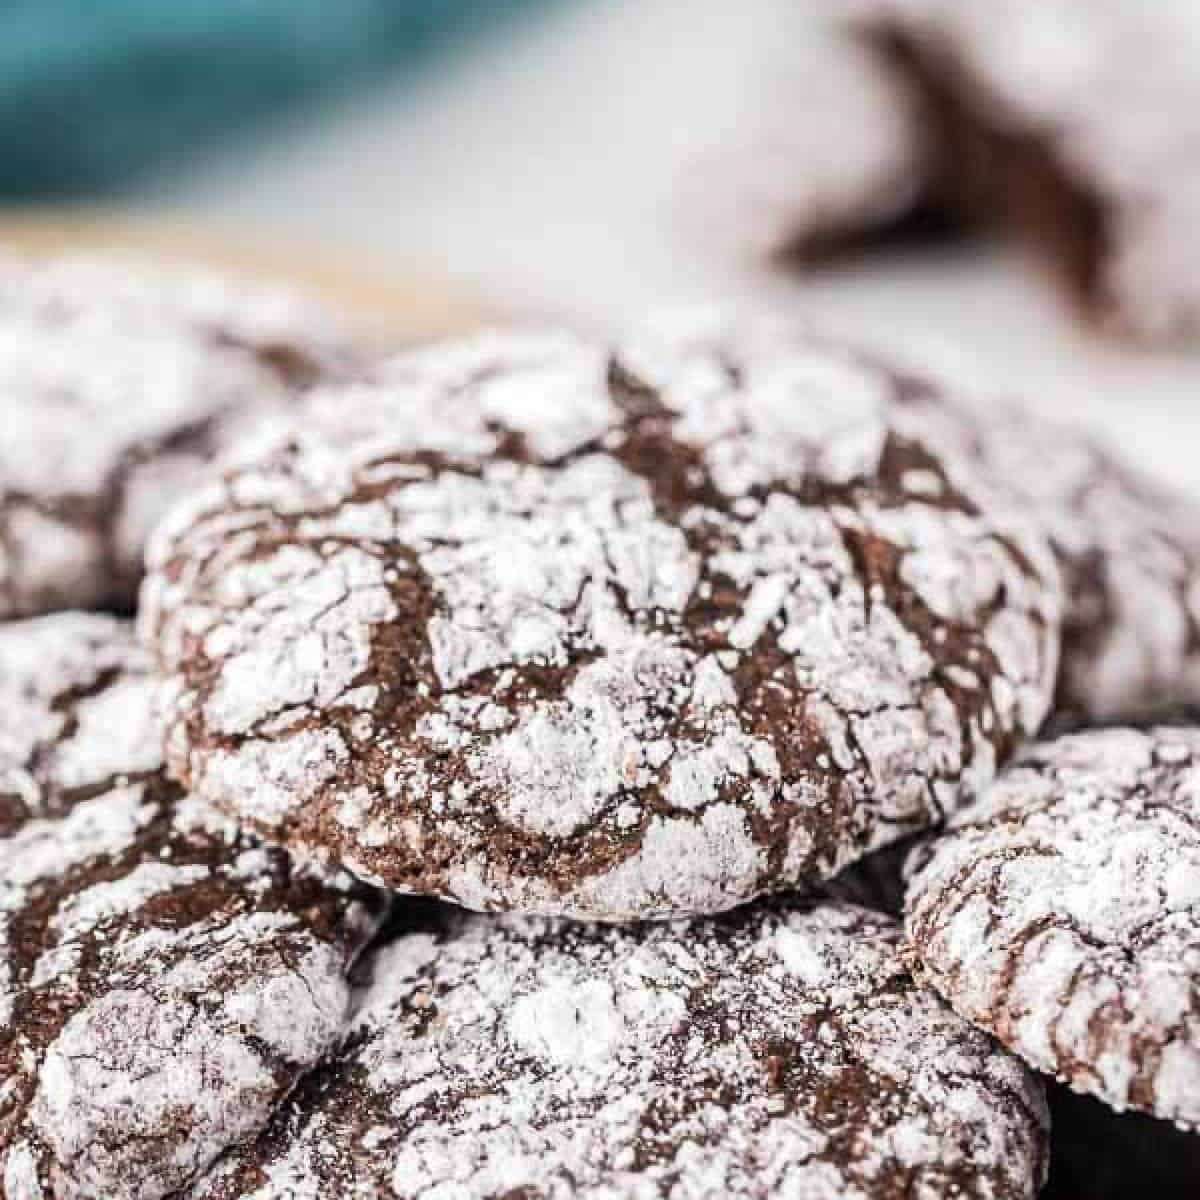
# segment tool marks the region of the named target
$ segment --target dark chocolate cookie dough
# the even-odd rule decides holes
[[[963,1015],[987,1029],[1034,1066],[1118,1109],[1133,1108],[1187,1127],[1200,1127],[1200,730],[1164,729],[1148,732],[1112,729],[1070,736],[1029,749],[976,806],[951,819],[947,833],[920,846],[908,868],[907,931],[923,977]]]
[[[7,259],[0,266],[0,386],[4,422],[0,437],[0,618],[74,607],[130,608],[140,576],[144,543],[150,527],[176,494],[193,484],[211,459],[255,416],[288,402],[296,389],[317,377],[348,371],[348,351],[333,319],[282,292],[238,286],[205,274],[162,275],[121,261],[66,260],[36,267]]]
[[[223,1150],[255,1135],[299,1076],[335,1044],[348,1008],[347,964],[377,921],[378,902],[348,880],[291,868],[285,856],[204,819],[161,772],[160,731],[151,711],[152,676],[127,627],[108,617],[65,613],[0,628],[0,692],[5,716],[0,742],[0,1191],[7,1200],[155,1200],[185,1185]]]
[[[378,951],[346,1048],[301,1084],[257,1143],[228,1157],[193,1193],[193,1200],[296,1200],[340,1196],[392,1200],[453,1198],[748,1200],[801,1196],[807,1200],[899,1200],[903,1197],[1033,1197],[1045,1173],[1046,1118],[1041,1088],[1030,1072],[911,980],[901,963],[896,923],[851,905],[794,903],[746,908],[718,919],[621,927],[567,924],[539,918],[450,915],[401,935]]]
[[[169,770],[206,801],[272,839],[399,890],[448,896],[468,906],[619,919],[724,910],[762,893],[825,878],[864,853],[931,824],[979,789],[1046,714],[1056,666],[1059,612],[1056,570],[1044,542],[923,441],[919,419],[891,403],[893,380],[838,348],[753,322],[740,327],[695,316],[644,332],[612,351],[567,337],[502,335],[433,348],[393,362],[377,385],[322,393],[177,510],[155,541],[141,627],[169,677]]]

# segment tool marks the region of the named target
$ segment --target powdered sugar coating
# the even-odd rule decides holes
[[[1200,505],[1130,468],[1104,446],[1078,431],[1062,429],[1011,409],[994,408],[981,436],[989,467],[1002,478],[1014,479],[1042,522],[1061,565],[1067,597],[1057,707],[1092,719],[1138,716],[1200,701],[1200,608],[1192,601],[1200,585]]]
[[[1121,1110],[1129,1106],[1190,1127],[1200,1127],[1200,731],[1164,728],[1147,732],[1117,729],[1078,734],[1032,748],[995,784],[982,802],[951,821],[947,834],[921,846],[909,866],[908,933],[923,975],[962,1015],[984,1026],[1033,1065]]]
[[[207,274],[159,275],[130,263],[69,259],[35,267],[8,262],[0,273],[0,388],[6,417],[0,436],[0,615],[11,616],[63,607],[130,604],[141,570],[141,554],[150,528],[176,493],[191,486],[208,462],[248,418],[288,402],[296,384],[345,369],[346,352],[332,318],[323,320],[288,293],[237,287]]]
[[[855,1198],[1034,1195],[1045,1167],[1045,1118],[1041,1088],[1027,1071],[910,980],[900,963],[898,926],[862,909],[831,903],[743,909],[718,920],[621,927],[564,924],[532,918],[446,915],[395,939],[378,951],[346,1050],[299,1088],[258,1144],[222,1163],[194,1194],[197,1200],[297,1200],[334,1195],[423,1200],[435,1197],[633,1198]]]
[[[1142,720],[1200,701],[1200,505],[1132,468],[1118,453],[1087,432],[1049,420],[1015,404],[995,401],[953,403],[922,380],[907,380],[907,402],[921,408],[923,420],[952,451],[967,459],[1025,508],[1044,531],[1062,571],[1065,595],[1061,665],[1055,707],[1061,720],[1088,721]]]
[[[296,1078],[328,1050],[340,1033],[348,1000],[345,967],[376,921],[377,903],[347,880],[294,870],[279,851],[264,849],[199,813],[161,773],[161,726],[153,717],[154,678],[127,625],[106,617],[65,613],[0,628],[0,694],[6,718],[0,754],[0,1173],[7,1200],[154,1200],[183,1186],[224,1149],[256,1134]]]
[[[1083,282],[1094,294],[1084,298],[1121,331],[1147,339],[1194,338],[1200,330],[1200,264],[1190,232],[1200,216],[1200,171],[1196,166],[1197,115],[1200,111],[1200,14],[1194,4],[1146,4],[1136,0],[996,0],[983,4],[964,4],[956,0],[853,0],[850,9],[865,11],[869,23],[901,31],[928,60],[927,66],[958,92],[967,114],[1013,145],[1025,139],[1061,178],[1062,187],[1080,191],[1095,205],[1098,224],[1094,277]]]
[[[404,357],[387,368],[384,385],[314,396],[298,421],[269,431],[215,482],[177,510],[155,543],[141,626],[170,678],[168,768],[201,798],[272,838],[396,889],[447,896],[476,909],[508,908],[611,919],[718,911],[769,891],[825,877],[864,852],[928,824],[990,779],[996,763],[1045,716],[1057,652],[1057,574],[1043,544],[966,494],[967,481],[924,449],[917,426],[889,400],[889,377],[835,348],[764,325],[726,326],[691,316],[681,326],[650,329],[613,352],[563,336],[497,335]]]

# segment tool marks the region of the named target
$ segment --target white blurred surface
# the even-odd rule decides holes
[[[418,85],[386,88],[263,145],[211,162],[140,198],[143,208],[291,236],[344,253],[350,266],[385,276],[415,271],[475,288],[500,313],[552,316],[604,328],[622,324],[650,306],[701,299],[761,299],[947,369],[1002,392],[1022,394],[1035,406],[1103,428],[1147,467],[1200,493],[1200,356],[1154,355],[1100,343],[1078,329],[1044,280],[1016,254],[985,246],[878,257],[804,277],[766,276],[730,255],[731,232],[714,218],[728,180],[697,167],[729,126],[781,119],[787,106],[770,92],[760,56],[776,66],[787,41],[778,32],[782,0],[590,0],[474,54]]]

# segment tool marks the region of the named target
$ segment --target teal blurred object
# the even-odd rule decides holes
[[[502,19],[551,0],[0,0],[0,200],[59,198],[109,191],[198,147],[244,132],[254,123],[391,71],[415,68],[441,48]]]

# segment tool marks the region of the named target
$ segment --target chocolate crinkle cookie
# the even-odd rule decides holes
[[[1026,235],[1044,250],[1088,315],[1127,334],[1150,341],[1200,335],[1200,265],[1193,232],[1200,217],[1200,175],[1195,148],[1200,132],[1200,9],[1193,3],[1146,4],[1140,0],[998,0],[975,4],[952,0],[852,0],[848,7],[904,85],[917,94],[931,162],[931,189],[970,216],[995,220]]]
[[[1060,672],[1055,701],[1055,720],[1062,726],[1145,721],[1161,714],[1167,720],[1200,703],[1200,503],[1136,470],[1096,436],[1046,418],[1016,404],[975,398],[953,401],[927,380],[906,374],[900,389],[905,402],[920,408],[927,429],[937,428],[941,445],[970,461],[1042,528],[1060,567],[1065,591]]]
[[[284,856],[203,818],[161,771],[160,729],[151,708],[152,676],[126,625],[105,616],[65,613],[0,628],[0,693],[6,718],[0,738],[0,1193],[8,1200],[155,1200],[186,1185],[223,1150],[255,1135],[304,1070],[312,1067],[337,1041],[348,1010],[348,963],[378,922],[380,902],[348,879],[291,868]]]
[[[342,376],[352,370],[348,344],[333,318],[284,291],[239,286],[203,273],[164,274],[120,260],[67,260],[41,265],[6,259],[0,266],[0,382],[5,427],[0,432],[0,618],[77,607],[130,609],[141,574],[143,547],[150,528],[177,493],[192,486],[213,456],[237,437],[243,423],[290,402],[297,389],[318,378]]]
[[[1036,1067],[1118,1109],[1132,1108],[1191,1128],[1200,1127],[1200,731],[1177,729],[1144,732],[1110,729],[1075,735],[1029,749],[976,806],[951,819],[947,834],[920,847],[909,870],[906,929],[922,975],[965,1017],[985,1028]]]
[[[277,841],[397,890],[449,897],[469,907],[619,919],[722,911],[759,894],[825,878],[864,853],[931,824],[979,789],[1047,713],[1057,663],[1058,574],[1044,541],[974,487],[971,473],[931,451],[914,416],[892,405],[889,377],[834,346],[760,326],[692,316],[644,331],[612,352],[571,338],[513,334],[436,347],[393,362],[377,386],[322,392],[292,421],[267,430],[215,481],[180,506],[155,538],[140,624],[168,677],[169,770],[205,801]]]
[[[745,0],[738,5],[706,12],[705,21],[725,19],[719,69],[708,71],[701,99],[692,88],[687,103],[702,106],[696,120],[676,133],[686,150],[679,208],[711,253],[723,251],[750,264],[772,256],[811,262],[885,233],[910,216],[925,181],[921,134],[911,104],[867,48],[843,36],[826,3],[796,3],[792,0]]]
[[[378,951],[346,1046],[291,1096],[258,1142],[228,1157],[194,1190],[193,1200],[281,1200],[334,1195],[421,1200],[437,1197],[620,1198],[867,1200],[908,1197],[1034,1197],[1045,1172],[1047,1131],[1043,1092],[1031,1073],[912,981],[901,964],[898,927],[886,918],[846,904],[794,904],[748,908],[718,919],[621,927],[567,924],[540,918],[448,915],[397,937]]]

